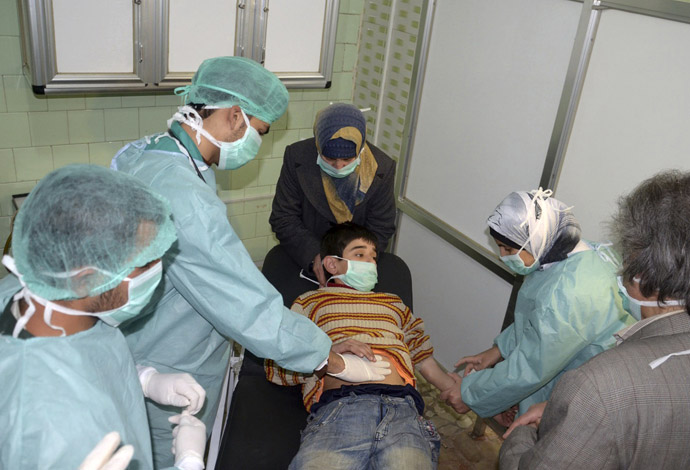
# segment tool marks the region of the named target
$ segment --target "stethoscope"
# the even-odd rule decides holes
[[[182,141],[174,135],[170,128],[167,133],[175,142],[182,153],[186,155],[194,168],[199,178],[206,184],[206,181],[196,163],[194,158],[191,155],[188,149],[184,145]]]

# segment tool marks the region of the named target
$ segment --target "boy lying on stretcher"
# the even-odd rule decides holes
[[[432,384],[442,391],[460,386],[441,369],[432,356],[433,350],[421,319],[415,318],[397,295],[371,292],[377,281],[376,262],[376,237],[365,228],[352,223],[335,225],[323,236],[321,252],[324,268],[331,276],[327,286],[301,295],[293,304],[292,310],[308,317],[327,333],[335,345],[345,341],[361,341],[362,356],[376,357],[378,365],[391,368],[389,375],[380,375],[376,380],[359,383],[346,382],[327,374],[323,378],[283,370],[270,360],[265,361],[267,379],[281,385],[302,384],[303,400],[310,417],[303,432],[299,451],[290,464],[290,469],[344,469],[389,468],[419,470],[436,468],[441,440],[432,423],[422,417],[424,402],[415,388],[414,367]]]

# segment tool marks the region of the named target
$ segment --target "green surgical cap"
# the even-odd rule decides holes
[[[14,226],[12,249],[18,273],[31,292],[48,300],[72,299],[93,296],[114,288],[135,268],[162,257],[177,238],[168,202],[132,176],[102,167],[89,165],[69,165],[52,172],[42,179],[29,195],[18,212]]]
[[[249,115],[253,116],[266,123],[271,124],[283,115],[287,108],[289,98],[288,91],[277,76],[253,60],[241,57],[216,57],[204,61],[195,74],[190,85],[176,88],[175,94],[185,96],[185,104],[199,104],[211,108],[228,108],[237,105]]]

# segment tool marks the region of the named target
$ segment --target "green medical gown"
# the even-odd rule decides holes
[[[133,444],[135,451],[130,468],[141,470],[153,469],[151,447],[143,395],[131,353],[121,332],[99,321],[90,329],[73,335],[61,337],[35,337],[20,339],[7,335],[0,335],[0,410],[0,469],[66,469],[75,470],[97,443],[110,431],[119,431],[123,444]],[[8,307],[14,295],[21,287],[14,276],[8,276],[0,281],[0,315],[11,315]]]
[[[555,384],[564,372],[578,367],[592,357],[616,344],[612,334],[635,322],[623,308],[616,280],[616,266],[602,259],[595,249],[576,253],[564,260],[527,275],[518,293],[513,323],[494,340],[504,359],[492,368],[474,372],[463,379],[461,388],[463,401],[481,417],[493,416],[519,403],[519,414],[524,413],[531,405],[548,399]]]
[[[281,367],[302,372],[311,372],[327,357],[331,344],[329,337],[306,318],[284,308],[282,297],[260,273],[228,220],[226,206],[216,195],[215,174],[201,163],[203,181],[173,138],[165,134],[157,138],[144,139],[128,144],[114,157],[111,167],[137,177],[170,201],[179,239],[166,256],[163,296],[155,306],[155,313],[134,321],[123,329],[137,364],[155,367],[161,373],[187,372],[194,376],[207,392],[207,403],[197,416],[203,420],[210,432],[217,408],[224,375],[229,359],[229,339],[235,340],[260,357],[273,358]],[[170,428],[167,418],[177,412],[174,408],[156,405],[146,400],[151,430],[155,464],[158,469],[172,463]],[[199,159],[198,151],[185,133],[184,145]]]

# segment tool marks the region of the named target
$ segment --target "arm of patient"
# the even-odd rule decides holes
[[[417,364],[417,368],[424,378],[431,383],[442,392],[440,397],[452,406],[459,413],[466,413],[470,409],[461,401],[461,378],[454,374],[444,372],[433,357],[428,357]]]
[[[443,371],[434,358],[431,356],[426,358],[417,364],[416,367],[423,377],[440,391],[444,391],[456,386],[459,390],[460,385],[455,382],[445,371]]]

